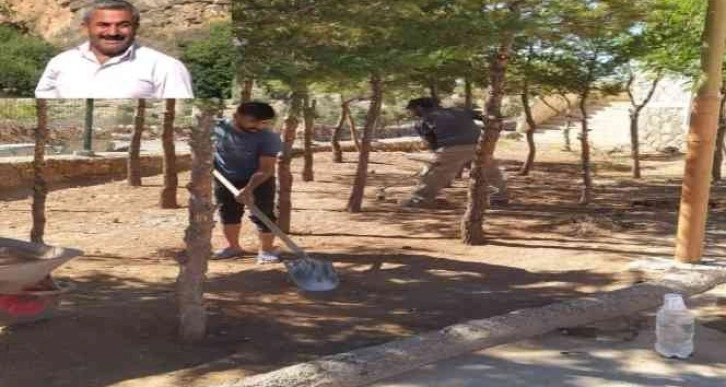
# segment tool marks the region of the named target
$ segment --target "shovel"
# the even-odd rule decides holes
[[[311,258],[296,244],[273,222],[254,204],[248,205],[248,209],[270,229],[273,234],[283,241],[286,245],[299,259],[293,260],[285,260],[284,263],[291,279],[298,287],[306,291],[317,292],[334,290],[339,284],[339,279],[333,267],[332,263]],[[214,177],[228,189],[236,198],[239,194],[239,190],[218,171],[214,169],[213,173]]]

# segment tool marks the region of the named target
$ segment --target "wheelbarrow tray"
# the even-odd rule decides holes
[[[83,255],[82,250],[50,246],[7,238],[0,238],[0,294],[10,295],[15,294],[25,294],[24,289],[36,285],[49,276],[52,271],[74,258]]]

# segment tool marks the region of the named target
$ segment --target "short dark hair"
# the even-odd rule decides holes
[[[410,100],[407,105],[405,109],[411,109],[419,107],[425,109],[433,109],[439,106],[438,102],[436,99],[428,97],[421,97],[423,98],[418,98]]]
[[[85,24],[89,24],[93,13],[97,10],[122,10],[130,12],[132,15],[132,21],[134,25],[138,26],[140,21],[140,11],[132,4],[128,1],[124,0],[96,0],[89,3],[86,7],[83,16],[83,20]]]
[[[276,114],[273,108],[270,104],[262,102],[246,102],[248,103],[243,103],[238,106],[237,111],[238,114],[243,115],[250,116],[258,120],[269,120],[275,118]]]

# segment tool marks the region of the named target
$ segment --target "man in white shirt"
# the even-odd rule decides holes
[[[157,98],[174,99],[193,98],[190,74],[184,65],[178,60],[150,48],[141,46],[135,41],[140,19],[140,14],[137,8],[126,0],[96,0],[89,7],[84,16],[83,25],[87,31],[89,40],[84,44],[64,52],[50,60],[35,90],[36,98],[116,98],[120,99]]]

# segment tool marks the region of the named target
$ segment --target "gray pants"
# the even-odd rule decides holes
[[[443,189],[451,184],[460,170],[469,162],[472,161],[475,155],[476,145],[459,145],[455,146],[437,148],[433,153],[432,157],[428,160],[421,174],[419,183],[412,194],[412,198],[424,202],[433,202],[438,193]],[[494,196],[502,199],[507,198],[506,181],[501,170],[496,161],[490,165],[486,166],[484,172],[489,185],[496,188]]]

